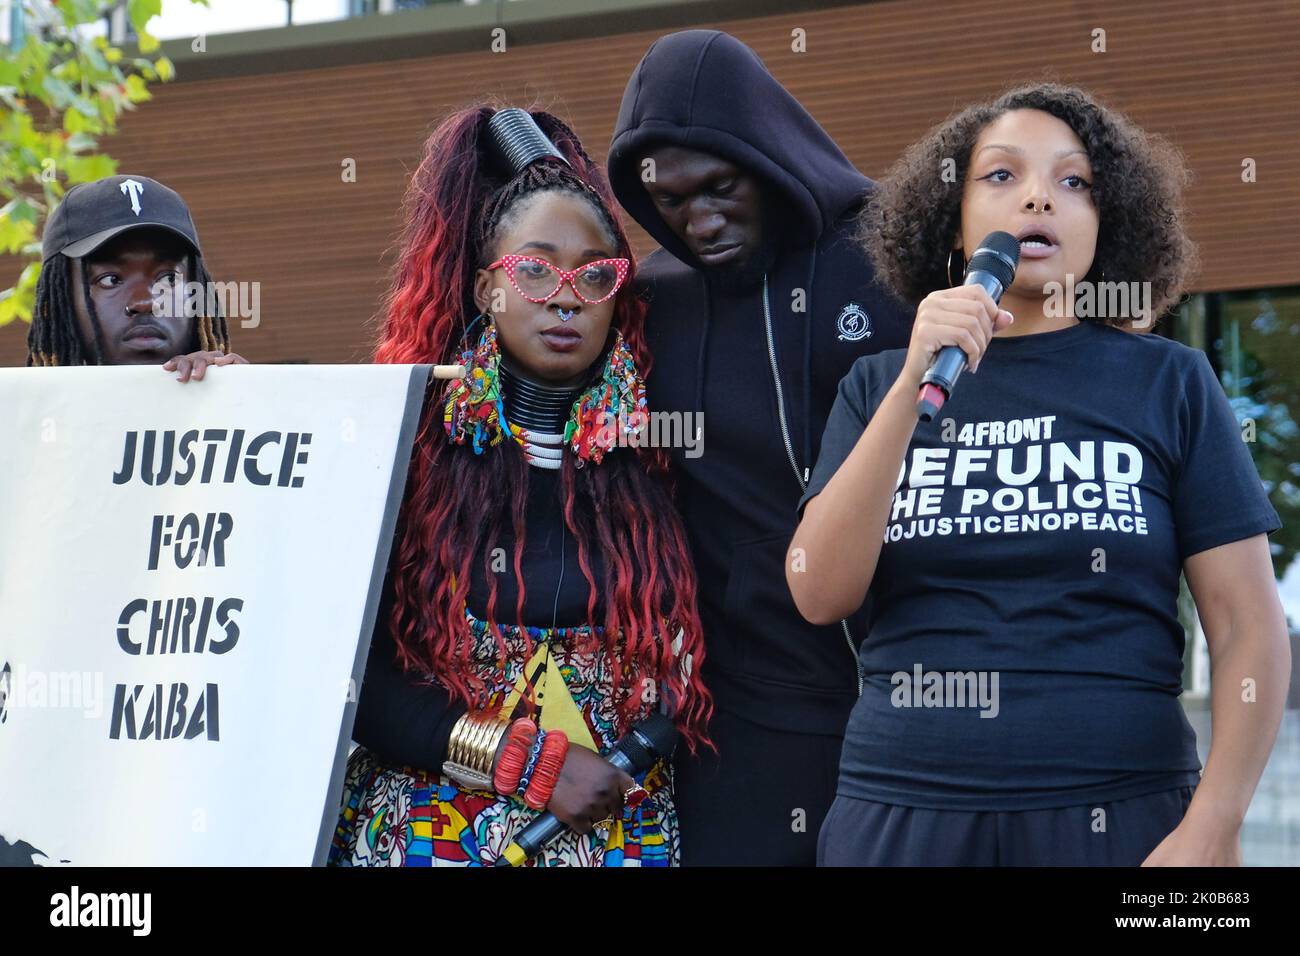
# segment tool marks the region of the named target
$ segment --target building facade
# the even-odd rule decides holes
[[[125,172],[141,172],[179,189],[192,208],[215,278],[260,284],[258,325],[233,322],[234,347],[255,362],[365,362],[369,358],[394,249],[399,201],[426,134],[450,110],[488,96],[512,105],[540,105],[566,117],[598,160],[604,158],[626,79],[650,43],[665,32],[692,27],[724,28],[752,46],[868,176],[881,176],[905,147],[954,110],[1017,82],[1048,78],[1085,87],[1181,149],[1196,178],[1188,193],[1191,227],[1204,263],[1187,300],[1159,331],[1206,350],[1231,400],[1285,527],[1274,536],[1275,567],[1290,620],[1300,623],[1300,373],[1300,260],[1292,229],[1300,203],[1300,59],[1300,7],[1284,2],[1187,3],[1050,0],[1012,10],[990,0],[845,3],[772,2],[768,0],[524,0],[508,3],[350,4],[346,13],[393,8],[397,11],[283,28],[170,39],[164,46],[179,75],[125,121],[106,146]],[[1189,641],[1187,684],[1192,707],[1209,689],[1204,640]],[[23,363],[25,325],[0,326],[0,365]],[[1300,847],[1300,818],[1287,821],[1282,846]],[[0,285],[13,282],[18,264],[0,260]],[[1300,767],[1294,720],[1289,739],[1291,768]],[[1293,768],[1282,789],[1294,795],[1298,782]],[[633,226],[639,253],[653,244]],[[1189,603],[1187,624],[1195,637],[1197,624]]]

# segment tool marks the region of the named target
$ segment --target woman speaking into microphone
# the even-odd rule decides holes
[[[1279,726],[1289,670],[1286,628],[1272,573],[1267,535],[1281,526],[1243,443],[1235,417],[1204,354],[1146,331],[1179,295],[1196,262],[1180,208],[1185,172],[1176,151],[1077,89],[1048,84],[1019,88],[955,114],[904,153],[864,213],[863,238],[895,293],[918,305],[910,347],[859,359],[841,385],[788,557],[787,580],[800,611],[812,622],[838,621],[871,599],[870,627],[859,656],[866,680],[846,733],[837,796],[820,833],[819,863],[833,865],[1232,865],[1240,862],[1239,828]],[[1185,636],[1177,612],[1180,573],[1186,575],[1212,655],[1212,746],[1202,775],[1194,734],[1179,705]],[[979,285],[961,285],[966,259],[995,230],[1019,240],[1019,267],[998,303]],[[933,421],[918,422],[917,398],[927,367],[945,345],[962,349],[969,368]]]

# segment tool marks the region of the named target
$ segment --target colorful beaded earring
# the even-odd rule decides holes
[[[446,392],[444,411],[444,427],[452,443],[462,445],[469,439],[476,454],[482,454],[485,446],[497,446],[504,437],[501,424],[506,419],[500,389],[499,360],[496,326],[487,315],[482,315],[476,321],[483,320],[484,327],[476,346],[461,353],[460,362],[466,369],[464,377],[451,380]]]
[[[645,386],[636,367],[634,358],[621,333],[616,331],[615,341],[603,370],[601,379],[584,392],[575,403],[564,433],[564,440],[576,455],[575,466],[582,467],[588,459],[599,464],[607,451],[621,444],[637,445],[647,425]],[[630,441],[622,439],[624,435],[632,437]]]
[[[576,455],[575,467],[582,467],[588,460],[600,464],[606,452],[621,444],[637,445],[648,423],[644,382],[621,332],[617,332],[600,379],[582,393],[574,403],[564,434],[564,441]],[[495,324],[484,314],[484,327],[476,346],[461,353],[460,362],[466,369],[465,377],[449,382],[444,405],[444,427],[452,443],[463,445],[469,442],[477,455],[501,442],[505,434],[503,424],[522,445],[525,437],[523,430],[507,421],[500,386],[500,355]]]

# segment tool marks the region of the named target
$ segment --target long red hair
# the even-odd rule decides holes
[[[573,456],[565,454],[561,472],[565,523],[578,542],[578,561],[588,585],[587,624],[604,626],[604,651],[610,664],[622,733],[640,709],[646,680],[652,680],[692,751],[703,741],[713,703],[699,676],[704,653],[695,578],[684,531],[670,499],[663,451],[628,447],[611,450],[602,463],[575,469]],[[432,673],[466,705],[483,706],[486,689],[471,668],[472,644],[464,615],[474,559],[480,561],[489,587],[487,617],[504,656],[504,637],[497,627],[497,578],[489,569],[490,556],[507,527],[513,535],[513,568],[519,594],[513,616],[521,626],[525,592],[522,574],[529,467],[517,442],[507,440],[480,455],[450,442],[443,428],[441,389],[432,388],[424,408],[398,524],[390,572],[393,600],[389,623],[403,666]],[[506,190],[523,196],[518,179],[494,175],[485,128],[495,109],[480,105],[453,113],[432,133],[406,192],[401,246],[375,361],[390,363],[443,363],[457,361],[475,308],[471,294],[475,271],[487,262],[482,218],[495,203],[499,215]],[[604,207],[603,224],[613,226],[620,256],[635,260],[606,178],[568,126],[547,112],[531,112],[534,119],[572,166],[549,163],[544,177],[551,182],[566,178],[590,185]],[[635,265],[616,297],[612,325],[620,331],[644,376],[651,362],[644,335],[645,306],[634,291]],[[592,570],[593,554],[603,559],[605,597],[602,620],[596,621],[599,589]],[[689,654],[689,676],[681,664]]]

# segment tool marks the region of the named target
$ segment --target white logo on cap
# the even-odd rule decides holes
[[[139,216],[141,209],[139,198],[143,191],[143,184],[132,179],[127,179],[120,184],[120,191],[130,197],[132,209],[135,215]]]

